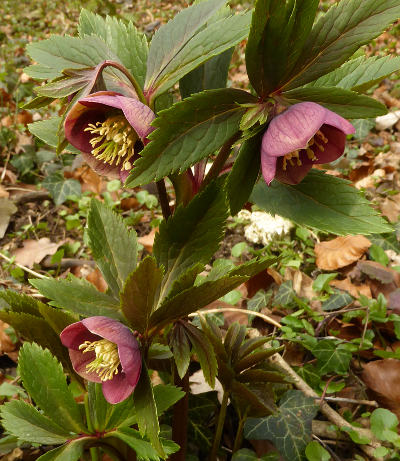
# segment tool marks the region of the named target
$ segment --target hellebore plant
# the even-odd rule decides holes
[[[152,110],[137,99],[129,98],[117,93],[108,91],[99,91],[79,100],[68,113],[65,122],[65,137],[75,147],[81,151],[85,160],[97,173],[112,178],[119,178],[125,180],[144,145],[148,142],[147,137],[154,129],[150,125],[155,116]]]
[[[342,117],[318,104],[311,102],[303,102],[290,107],[282,113],[273,118],[262,138],[261,153],[261,162],[262,172],[265,182],[269,185],[273,179],[288,184],[298,184],[315,164],[322,164],[331,162],[338,159],[343,154],[347,135],[355,133],[354,126]]]
[[[28,46],[28,53],[37,64],[26,69],[36,79],[54,79],[37,87],[38,97],[29,103],[32,109],[57,98],[67,106],[62,116],[30,125],[31,131],[53,147],[55,135],[59,137],[58,151],[70,143],[81,152],[85,160],[97,173],[124,181],[125,187],[140,187],[156,181],[163,215],[150,256],[142,254],[135,231],[126,227],[124,217],[93,198],[87,217],[87,243],[109,289],[104,293],[77,277],[32,279],[31,283],[49,301],[49,305],[4,289],[0,295],[7,305],[0,313],[0,319],[20,330],[23,337],[56,355],[68,375],[82,384],[84,405],[60,392],[60,411],[76,424],[65,433],[56,417],[44,416],[46,403],[34,405],[6,403],[2,416],[6,431],[24,442],[31,433],[30,442],[59,446],[42,459],[87,459],[98,460],[112,445],[114,459],[146,459],[159,461],[180,448],[169,460],[203,459],[224,460],[241,449],[243,437],[253,438],[246,430],[250,414],[256,427],[271,427],[271,435],[260,429],[257,436],[279,443],[284,439],[283,456],[291,461],[300,460],[311,437],[309,420],[304,426],[304,440],[272,430],[277,395],[283,393],[274,384],[289,381],[304,390],[303,382],[286,362],[278,374],[272,365],[283,360],[274,342],[274,363],[269,363],[271,336],[248,338],[249,330],[234,323],[227,331],[207,319],[201,330],[191,318],[235,289],[275,264],[279,272],[285,268],[272,246],[256,251],[260,256],[240,265],[209,266],[224,236],[229,216],[252,204],[304,226],[334,234],[382,234],[394,231],[347,181],[312,169],[313,165],[331,162],[343,154],[347,135],[354,134],[354,126],[345,119],[370,119],[387,112],[380,102],[361,94],[400,68],[399,59],[354,57],[355,52],[400,18],[400,0],[342,0],[316,20],[319,0],[256,0],[254,12],[231,13],[224,0],[198,0],[156,31],[151,41],[132,24],[82,11],[78,27],[79,37],[55,37]],[[188,444],[188,427],[196,412],[189,417],[189,376],[200,367],[209,386],[214,387],[217,377],[226,390],[219,412],[212,404],[205,418],[216,423]],[[246,39],[246,71],[255,94],[226,85],[233,48]],[[36,389],[33,373],[21,366],[26,392],[53,395],[54,379]],[[230,439],[224,435],[228,404],[239,421],[234,443],[221,449],[220,442]],[[274,325],[275,341],[288,339],[280,334],[281,324],[258,311],[251,314],[265,319],[265,330]],[[172,443],[160,438],[160,423],[171,424]],[[68,386],[60,365],[53,365],[63,376],[58,383],[61,390]],[[35,321],[35,328],[24,327],[21,317]],[[88,426],[87,441],[82,438],[81,421]],[[328,378],[322,371],[317,389]],[[254,285],[272,277],[262,275]],[[16,427],[15,413],[24,425]],[[173,414],[162,415],[173,404]],[[335,419],[337,426],[349,424]],[[314,400],[304,406],[312,409]]]
[[[60,337],[63,344],[68,348],[70,357],[74,370],[85,379],[92,382],[101,383],[104,396],[109,403],[114,404],[121,402],[132,394],[138,382],[141,373],[142,361],[138,341],[128,327],[115,320],[101,316],[85,318],[81,321],[71,324],[62,331]]]

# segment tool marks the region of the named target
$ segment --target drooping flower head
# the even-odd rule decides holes
[[[98,173],[113,178],[126,179],[139,152],[147,141],[147,136],[155,129],[149,125],[155,117],[153,111],[147,106],[136,99],[127,97],[112,91],[99,91],[79,100],[72,108],[67,115],[64,126],[66,139],[75,147],[81,151],[86,162]]]
[[[105,399],[113,405],[126,399],[134,390],[140,377],[142,362],[138,342],[130,329],[116,320],[101,316],[94,316],[70,325],[63,330],[60,335],[61,341],[69,350],[70,357],[74,370],[85,379],[93,382],[102,383],[102,389]]]
[[[353,125],[337,114],[313,102],[304,102],[292,106],[282,113],[273,118],[263,136],[261,152],[261,163],[263,176],[268,186],[275,177],[278,181],[288,184],[298,184],[306,175],[314,164],[328,163],[337,159],[343,154],[347,135],[355,132]]]

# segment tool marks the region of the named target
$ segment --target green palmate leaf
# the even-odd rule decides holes
[[[313,347],[311,351],[318,360],[318,364],[321,374],[325,374],[332,372],[339,374],[347,373],[352,354],[343,344],[337,344],[335,340],[324,339],[319,341],[315,347]]]
[[[154,396],[157,408],[157,413],[159,416],[178,401],[186,394],[179,388],[170,384],[164,385],[160,384],[153,388]]]
[[[34,64],[36,65],[31,65],[25,68],[24,67],[24,72],[28,75],[35,80],[52,80],[59,77],[60,76],[60,72],[58,70],[52,69],[50,67]]]
[[[67,310],[87,317],[99,315],[107,316],[119,320],[123,318],[120,311],[118,302],[112,297],[107,294],[100,292],[89,282],[83,279],[79,279],[71,275],[69,279],[31,279],[30,282],[36,288],[45,296],[51,300],[51,304]]]
[[[173,350],[174,358],[177,370],[180,377],[183,378],[187,371],[190,363],[191,354],[191,350],[189,341],[186,334],[185,329],[181,323],[176,323],[173,330],[171,335],[170,340],[171,349]]]
[[[397,252],[395,253],[400,253],[400,244],[396,237],[396,234],[393,232],[386,234],[377,234],[369,236],[368,239],[374,244],[380,247],[384,250],[391,250]]]
[[[167,90],[177,82],[185,75],[192,70],[209,59],[231,48],[245,38],[248,34],[251,15],[248,13],[243,13],[224,18],[207,26],[193,37],[175,56],[163,69],[152,84],[152,88],[159,94]]]
[[[374,56],[369,58],[363,57],[352,59],[333,71],[306,85],[308,87],[339,87],[359,92],[364,92],[368,89],[393,73],[400,71],[400,57],[391,57],[389,56],[381,57]]]
[[[28,102],[20,106],[21,109],[35,109],[43,107],[47,107],[52,101],[53,103],[53,98],[51,98],[39,96],[32,99]]]
[[[337,68],[350,58],[359,47],[367,43],[400,17],[400,6],[397,0],[383,0],[379,1],[373,0],[344,0],[330,8],[326,14],[322,16],[314,26],[309,36],[302,52],[292,73],[292,78],[282,87],[286,89],[297,88],[318,78]]]
[[[63,364],[67,369],[73,373],[70,362],[67,350],[62,344],[58,336],[50,326],[46,320],[40,317],[24,313],[0,311],[0,319],[14,327],[22,337],[30,341],[35,341],[43,347],[49,349]]]
[[[223,233],[227,217],[225,193],[222,187],[224,177],[213,182],[201,193],[196,195],[194,199],[185,207],[178,208],[172,217],[161,223],[159,233],[155,239],[153,251],[159,265],[164,267],[165,271],[161,299],[166,295],[174,282],[189,269],[193,267],[198,271],[199,263],[206,263],[218,248],[219,243],[223,237]]]
[[[313,101],[333,111],[346,118],[367,118],[376,117],[387,113],[387,108],[382,104],[376,100],[367,96],[358,94],[358,93],[340,88],[324,87],[306,87],[292,90],[282,93],[289,103],[294,104],[304,101]]]
[[[137,254],[137,240],[135,231],[129,231],[123,222],[122,218],[105,205],[98,201],[93,199],[91,205],[88,217],[88,231],[89,243],[96,261],[112,293],[117,300],[119,297],[119,292],[123,287],[126,280],[130,273],[136,268]]]
[[[217,361],[212,344],[204,333],[196,327],[185,321],[184,327],[188,338],[191,343],[196,354],[203,372],[206,381],[213,389],[215,385],[215,379],[217,372]]]
[[[152,40],[149,51],[146,80],[145,88],[150,88],[159,75],[174,58],[185,45],[188,41],[192,39],[195,35],[227,1],[223,0],[209,0],[194,5],[181,11],[170,21],[156,32]]]
[[[206,90],[225,88],[227,81],[229,66],[233,52],[233,48],[232,48],[212,58],[200,66],[191,71],[182,78],[179,83],[180,92],[183,100],[193,94]]]
[[[136,330],[140,333],[144,333],[147,330],[150,316],[155,306],[161,283],[162,277],[162,270],[158,267],[154,257],[146,257],[141,263],[135,271],[130,274],[120,295],[121,303],[121,308],[125,316],[128,320],[132,329]]]
[[[79,181],[74,179],[65,179],[62,173],[57,172],[50,175],[45,178],[42,184],[49,192],[49,193],[53,199],[55,204],[59,205],[63,203],[71,196],[81,196],[81,185]]]
[[[266,96],[277,87],[284,76],[288,74],[296,62],[312,27],[318,5],[318,0],[287,1],[278,3],[270,0],[257,0],[254,10],[248,44],[246,50],[246,65],[250,81],[259,95]]]
[[[239,130],[239,123],[246,109],[238,105],[250,102],[255,102],[255,98],[250,94],[240,90],[232,89],[208,90],[194,95],[161,112],[159,117],[152,124],[158,128],[148,137],[152,140],[141,153],[142,157],[136,161],[133,169],[125,185],[131,187],[148,183],[154,180],[158,180],[174,172],[182,172],[202,159],[215,152]]]
[[[43,304],[36,299],[27,295],[17,293],[11,290],[2,290],[0,293],[0,298],[5,301],[6,305],[4,307],[18,313],[25,313],[40,317],[39,306]]]
[[[35,122],[28,124],[28,129],[32,134],[40,139],[47,144],[52,147],[57,147],[58,143],[58,138],[57,134],[61,121],[61,117],[56,116],[49,119]]]
[[[174,321],[186,316],[191,313],[203,307],[221,297],[248,279],[250,277],[242,276],[228,276],[215,281],[205,282],[200,285],[188,289],[171,298],[167,298],[153,314],[150,319],[150,326],[159,328],[166,323]]]
[[[66,36],[62,36],[52,35],[49,39],[27,44],[27,51],[31,58],[45,68],[44,77],[49,68],[61,76],[64,69],[79,69],[87,67],[94,67],[98,64],[106,60],[119,61],[117,56],[111,52],[103,40],[95,36],[88,36],[81,38]],[[28,67],[27,72],[31,71]]]
[[[160,441],[159,436],[160,431],[156,404],[154,398],[153,390],[146,365],[143,362],[140,378],[133,395],[134,408],[140,433],[143,437],[146,434],[150,440],[152,445],[160,456],[164,457],[165,453]]]
[[[290,280],[283,282],[280,286],[278,291],[274,299],[274,303],[276,303],[280,305],[285,307],[289,305],[290,305],[293,300],[296,293],[294,292],[293,285],[291,280]]]
[[[248,200],[258,176],[260,168],[260,153],[262,134],[264,133],[261,133],[244,142],[241,147],[238,156],[228,177],[226,185],[227,193],[230,207],[231,215],[237,214],[242,208]]]
[[[134,450],[138,460],[151,461],[156,461],[160,460],[160,455],[152,446],[149,442],[141,437],[139,432],[131,428],[125,427],[124,428],[120,428],[109,434],[112,436],[117,438],[130,446]],[[176,452],[179,448],[179,446],[173,442],[168,440],[160,439],[166,456]]]
[[[83,9],[80,14],[78,30],[81,37],[89,35],[95,35],[101,38],[111,50],[120,60],[123,65],[129,70],[141,87],[143,88],[146,71],[146,64],[148,52],[148,48],[146,36],[138,31],[130,20],[126,24],[114,17],[108,16],[104,18],[87,10]]]
[[[19,372],[23,381],[23,385],[35,402],[51,420],[62,423],[63,428],[67,431],[78,433],[85,432],[85,426],[83,422],[81,412],[68,387],[66,381],[62,366],[51,354],[48,350],[44,350],[35,344],[25,343],[20,350],[19,358],[18,362]]]
[[[65,442],[71,437],[71,433],[66,430],[42,414],[31,405],[22,401],[14,400],[3,404],[1,411],[2,425],[7,432],[21,440],[34,443],[47,444],[61,444]]]
[[[80,460],[83,455],[85,447],[89,443],[93,442],[93,438],[87,437],[71,440],[62,446],[47,452],[38,458],[37,457],[37,461],[76,461]]]
[[[354,298],[346,292],[341,292],[339,291],[333,295],[327,300],[323,302],[321,307],[325,311],[332,311],[340,309],[353,302]]]
[[[330,176],[316,170],[312,170],[301,183],[295,186],[285,185],[275,181],[269,187],[263,182],[259,182],[254,189],[250,200],[261,208],[273,214],[278,214],[300,224],[339,235],[356,234],[367,234],[390,232],[392,227],[382,219],[360,192],[353,188],[348,181]]]
[[[307,397],[301,391],[289,390],[280,401],[279,412],[278,416],[270,416],[266,418],[250,418],[245,422],[244,432],[246,439],[270,440],[274,443],[285,460],[290,461],[302,461],[306,445],[311,439],[311,422],[317,413],[318,409],[313,398]]]

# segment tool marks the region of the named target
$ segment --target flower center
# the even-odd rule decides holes
[[[117,345],[106,339],[102,339],[94,342],[86,341],[79,346],[79,349],[83,349],[83,353],[91,351],[95,351],[96,357],[91,363],[86,365],[87,372],[96,372],[102,381],[112,380],[114,374],[118,374],[118,369],[120,362]]]
[[[317,149],[322,152],[326,149],[323,144],[328,144],[328,139],[319,129],[315,134],[309,141],[306,148],[297,150],[284,155],[283,160],[283,170],[286,171],[289,161],[290,166],[295,166],[294,160],[295,158],[297,166],[301,166],[302,164],[300,157],[300,154],[303,150],[311,161],[317,161],[318,159],[315,154],[315,151],[309,146],[315,145]]]
[[[98,159],[111,165],[119,165],[122,161],[122,170],[130,170],[132,167],[130,160],[134,153],[134,147],[135,143],[138,139],[138,135],[123,115],[117,115],[108,118],[103,122],[96,122],[96,124],[88,124],[84,131],[88,131],[95,136],[90,139],[90,143],[92,147],[92,155]]]

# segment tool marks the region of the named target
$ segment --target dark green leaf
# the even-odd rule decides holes
[[[325,15],[320,18],[313,28],[304,47],[303,51],[298,60],[291,79],[283,88],[288,89],[296,88],[314,80],[337,68],[355,53],[359,47],[367,43],[400,17],[400,6],[397,0],[383,0],[378,2],[374,0],[345,0],[332,6]]]
[[[329,461],[331,460],[331,456],[329,452],[322,447],[317,441],[311,441],[307,446],[305,452],[308,461]]]
[[[81,196],[81,186],[78,180],[74,179],[65,179],[63,175],[57,172],[50,175],[45,178],[42,184],[49,192],[49,193],[53,199],[55,204],[59,205],[63,203],[71,196]]]
[[[153,257],[146,257],[137,268],[135,271],[130,274],[120,295],[122,311],[129,322],[132,329],[136,330],[140,333],[144,333],[147,330],[150,316],[155,306],[162,278],[162,270],[157,267],[157,263]]]
[[[78,461],[82,457],[84,450],[86,444],[90,444],[94,440],[88,437],[78,438],[80,439],[71,440],[66,444],[53,450],[47,452],[38,458],[37,457],[37,461]]]
[[[110,433],[110,435],[119,439],[128,445],[134,450],[137,457],[141,460],[157,461],[160,460],[160,455],[147,440],[143,439],[137,430],[127,427],[119,428],[115,431]],[[165,455],[169,455],[175,452],[179,449],[179,446],[173,442],[168,440],[160,439],[164,450]],[[164,454],[161,459],[165,459]]]
[[[291,304],[294,298],[295,294],[294,290],[293,289],[292,282],[293,281],[290,280],[283,282],[280,286],[277,293],[274,298],[274,303],[275,303],[284,307],[285,307]]]
[[[1,410],[2,425],[6,431],[24,441],[43,444],[60,444],[65,442],[72,436],[69,432],[42,414],[31,405],[23,401],[13,400],[2,405]]]
[[[325,311],[334,311],[342,308],[353,302],[353,297],[349,294],[347,292],[343,292],[337,291],[336,293],[329,297],[329,299],[323,302],[321,307]]]
[[[383,220],[359,191],[352,187],[348,181],[331,176],[316,170],[312,170],[301,183],[295,186],[285,185],[275,181],[268,187],[262,180],[257,184],[251,196],[251,201],[261,208],[273,214],[278,214],[300,224],[339,235],[356,234],[369,234],[390,232],[392,227]]]
[[[83,9],[80,14],[78,30],[81,37],[88,35],[96,35],[104,40],[113,53],[119,57],[122,63],[131,73],[143,89],[146,71],[146,64],[148,52],[147,40],[144,34],[138,32],[132,22],[124,23],[115,17],[108,16],[104,18],[87,10]]]
[[[195,4],[190,7],[183,10],[164,26],[158,29],[153,38],[150,45],[147,68],[146,81],[146,88],[152,87],[154,82],[161,73],[181,50],[225,3],[225,0],[210,0]]]
[[[51,420],[61,422],[64,430],[79,433],[86,431],[82,418],[81,412],[67,385],[64,373],[61,365],[51,354],[48,350],[44,350],[34,343],[25,343],[20,350],[18,364],[19,372],[23,381],[23,385],[35,402]]]
[[[371,118],[386,114],[387,110],[386,106],[374,99],[364,95],[361,95],[353,91],[347,90],[341,88],[325,87],[306,87],[292,90],[282,93],[289,103],[294,104],[304,101],[310,101],[315,102],[340,115],[345,118]]]
[[[173,330],[171,334],[170,341],[172,351],[174,355],[174,359],[179,376],[183,378],[187,371],[190,363],[191,355],[191,350],[188,338],[187,338],[185,330],[182,323],[176,323]]]
[[[161,71],[155,80],[151,83],[151,87],[159,94],[165,92],[181,79],[185,75],[192,70],[209,59],[229,49],[247,37],[251,17],[250,13],[241,13],[224,18],[210,24],[200,31],[187,43]]]
[[[160,456],[164,457],[164,451],[159,438],[159,433],[160,431],[156,404],[154,398],[153,390],[148,373],[147,368],[143,362],[140,378],[133,395],[134,406],[138,425],[140,433],[143,437],[146,434],[149,438],[152,445]]]
[[[234,378],[230,384],[234,398],[241,412],[251,416],[264,417],[276,413],[277,409],[274,400],[274,396],[267,386],[263,383],[259,384],[255,383],[247,384],[242,384]],[[220,377],[222,383],[224,384],[222,374]]]
[[[199,267],[199,263],[206,263],[218,248],[223,235],[227,214],[225,193],[222,186],[223,178],[213,182],[201,193],[196,195],[194,199],[185,207],[178,208],[173,216],[166,221],[162,222],[154,243],[153,252],[159,265],[165,267],[165,274],[162,291],[160,298],[162,300],[177,279],[189,269],[194,266]]]
[[[49,119],[35,122],[28,124],[28,129],[32,134],[40,139],[47,144],[52,147],[57,147],[58,143],[58,137],[57,135],[60,123],[61,123],[61,117],[56,116]]]
[[[157,413],[159,416],[165,412],[169,408],[182,398],[186,394],[181,389],[171,384],[165,385],[161,384],[153,387],[154,398],[156,403],[157,409]]]
[[[270,440],[274,443],[283,457],[288,461],[302,461],[306,445],[311,439],[311,422],[317,413],[318,409],[313,398],[307,397],[301,391],[289,390],[280,401],[279,412],[278,416],[270,416],[266,418],[250,418],[245,422],[244,432],[246,439]]]
[[[194,95],[161,112],[153,124],[157,129],[148,137],[152,140],[141,153],[142,157],[138,159],[125,185],[131,187],[149,183],[154,180],[158,180],[174,172],[182,172],[202,159],[215,152],[239,130],[239,123],[246,109],[238,105],[256,101],[252,95],[241,90],[233,89],[219,89],[206,91]]]
[[[233,216],[239,212],[248,200],[258,176],[260,168],[260,153],[262,133],[261,133],[242,143],[238,156],[228,177],[226,186],[231,214]]]
[[[100,292],[89,282],[84,279],[79,279],[71,275],[69,279],[31,279],[30,282],[36,288],[45,296],[51,300],[53,305],[87,317],[99,315],[106,316],[120,320],[123,318],[119,309],[119,305],[116,300],[107,294]]]
[[[105,205],[93,198],[88,216],[88,231],[89,243],[96,261],[111,291],[116,299],[119,299],[119,291],[122,290],[125,282],[130,273],[136,268],[137,254],[137,243],[136,232],[128,230],[123,221],[122,218]]]
[[[214,350],[211,343],[205,334],[197,328],[189,323],[185,322],[184,327],[188,338],[191,343],[199,361],[202,370],[206,381],[213,389],[215,385],[215,379],[217,372],[217,362]]]
[[[321,374],[325,374],[332,372],[339,374],[343,374],[347,372],[353,354],[341,344],[338,345],[335,340],[325,339],[319,341],[315,347],[313,347],[311,351],[318,360],[318,364]]]
[[[308,84],[307,87],[338,87],[359,92],[364,92],[383,79],[395,72],[400,71],[400,57],[393,57],[387,56],[383,57],[373,56],[368,58],[362,57],[350,60],[337,69]]]

